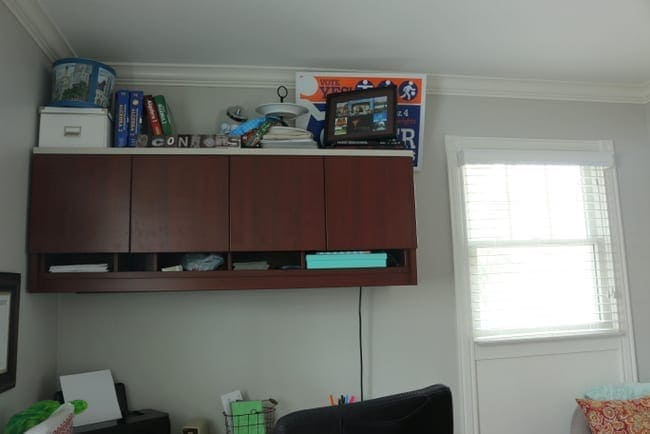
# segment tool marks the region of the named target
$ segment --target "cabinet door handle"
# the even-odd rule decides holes
[[[80,126],[64,126],[64,136],[68,137],[71,136],[75,136],[77,137],[81,135],[82,127]]]

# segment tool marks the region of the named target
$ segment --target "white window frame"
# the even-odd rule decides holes
[[[637,374],[626,260],[616,169],[614,164],[606,173],[606,184],[609,209],[610,231],[614,234],[612,247],[620,252],[617,299],[620,325],[619,330],[599,332],[580,332],[573,335],[497,339],[484,342],[474,339],[473,334],[469,272],[469,248],[467,240],[465,207],[463,190],[462,167],[465,163],[463,152],[471,149],[480,153],[484,150],[497,151],[500,155],[517,154],[517,162],[528,153],[538,162],[539,155],[552,151],[561,151],[574,157],[579,156],[588,160],[594,155],[600,153],[610,153],[614,162],[614,143],[610,140],[564,140],[449,136],[445,137],[449,188],[454,264],[456,307],[460,397],[459,428],[457,432],[466,434],[477,433],[479,428],[476,364],[476,345],[498,345],[502,342],[537,342],[560,341],[577,337],[590,337],[620,335],[624,340],[622,347],[624,378],[628,381],[637,381]]]

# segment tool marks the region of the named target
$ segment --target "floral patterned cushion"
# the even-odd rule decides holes
[[[584,399],[576,399],[576,400],[586,416],[587,422],[593,434],[650,434],[650,395],[642,398],[627,400],[612,400],[604,401]]]

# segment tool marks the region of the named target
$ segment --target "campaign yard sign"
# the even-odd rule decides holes
[[[308,108],[310,112],[296,120],[296,125],[312,132],[316,141],[322,144],[325,118],[326,99],[328,94],[393,85],[397,87],[397,116],[398,138],[405,142],[413,152],[413,165],[416,169],[420,168],[423,141],[426,94],[426,74],[393,74],[359,73],[305,72],[296,72],[296,102]]]

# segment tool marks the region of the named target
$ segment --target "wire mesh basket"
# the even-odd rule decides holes
[[[251,413],[242,415],[234,415],[223,412],[225,420],[226,430],[227,434],[271,434],[275,423],[276,405],[279,403],[275,400],[271,398],[262,401],[263,406],[261,412],[253,411]]]

